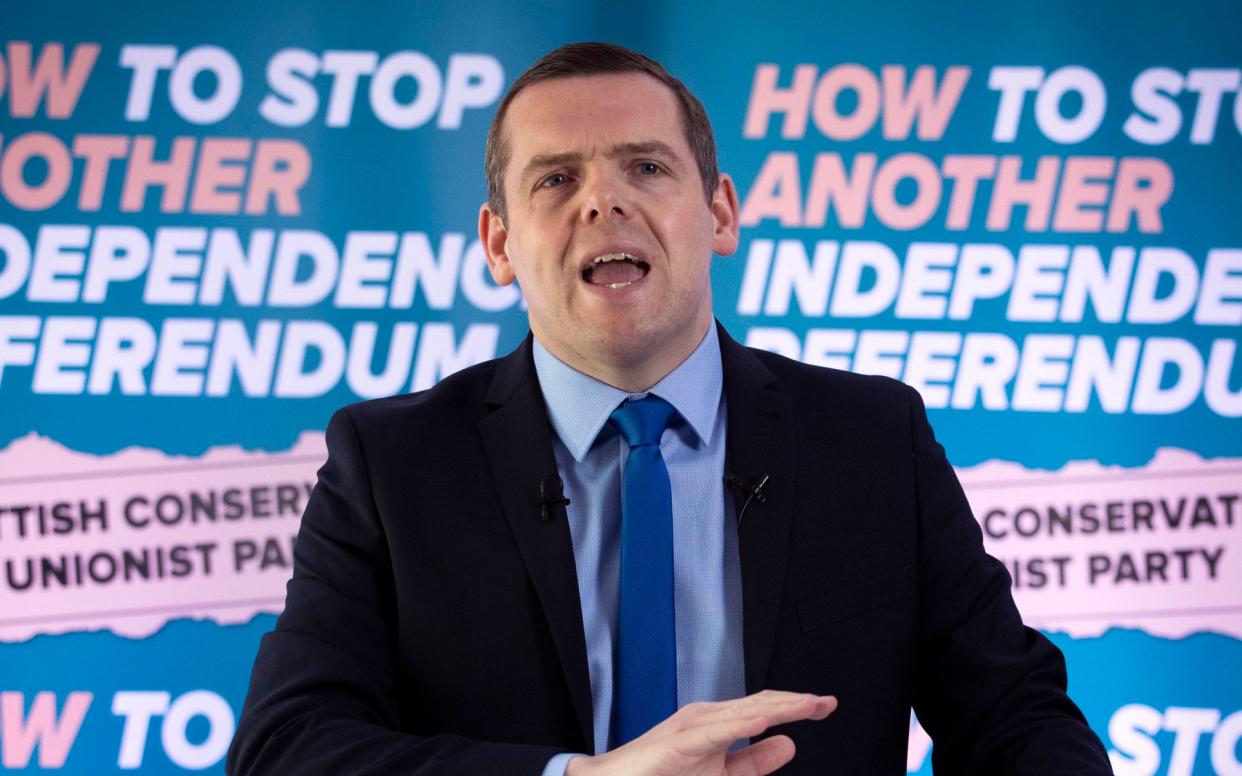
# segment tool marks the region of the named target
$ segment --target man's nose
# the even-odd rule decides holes
[[[628,217],[631,207],[623,187],[623,183],[610,174],[601,173],[589,177],[585,188],[582,209],[582,219],[590,224],[602,220],[624,219]]]

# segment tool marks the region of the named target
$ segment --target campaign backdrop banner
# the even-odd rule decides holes
[[[633,3],[211,3],[9,2],[0,11],[0,760],[6,770],[73,774],[221,772],[259,640],[281,609],[300,517],[326,454],[323,427],[339,405],[428,387],[451,372],[510,351],[528,332],[520,288],[493,284],[476,233],[486,129],[506,86],[538,56],[567,41],[608,39],[659,59],[704,101],[741,201],[742,245],[714,266],[715,313],[737,340],[812,364],[894,377],[916,387],[965,488],[989,550],[1007,565],[1024,619],[1048,634],[1067,656],[1072,693],[1105,743],[1117,774],[1242,774],[1242,201],[1242,7],[1232,0],[1011,4],[637,2]],[[908,772],[930,774],[929,739],[912,717]]]

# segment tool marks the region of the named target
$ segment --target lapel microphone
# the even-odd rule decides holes
[[[537,503],[540,508],[540,519],[545,522],[550,522],[554,517],[565,515],[565,508],[572,502],[563,494],[563,482],[556,472],[543,476],[539,486],[539,496]]]
[[[724,478],[725,484],[733,488],[745,497],[737,518],[737,526],[740,527],[744,514],[753,500],[757,500],[761,503],[766,503],[768,499],[764,491],[770,479],[769,475],[765,473],[755,480],[748,482],[733,474],[727,474]]]

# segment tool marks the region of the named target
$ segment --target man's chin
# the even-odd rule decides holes
[[[611,310],[605,315],[580,315],[560,321],[556,327],[533,327],[537,337],[543,332],[574,332],[574,336],[567,338],[540,339],[553,354],[580,371],[592,375],[628,373],[647,375],[653,367],[659,372],[664,365],[670,369],[680,363],[699,342],[702,332],[690,342],[691,329],[696,327],[694,322],[672,321],[636,306],[623,310]]]
[[[670,331],[654,326],[635,325],[626,329],[612,329],[602,333],[594,343],[593,350],[598,360],[618,369],[645,371],[645,365],[658,363],[675,365],[687,356],[686,346],[692,350],[698,339],[691,345],[685,335],[689,330],[689,326]]]
[[[594,333],[591,351],[600,361],[618,365],[623,365],[641,362],[651,355],[656,347],[655,339],[645,332],[635,327],[609,327]]]

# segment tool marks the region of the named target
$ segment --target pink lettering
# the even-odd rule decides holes
[[[821,227],[825,224],[829,205],[834,207],[839,225],[846,228],[860,228],[864,223],[871,184],[878,160],[874,153],[863,153],[855,155],[850,176],[846,175],[841,156],[835,153],[816,154],[810,186],[807,194],[806,209],[803,225],[809,227]]]
[[[978,184],[982,180],[990,179],[996,174],[997,160],[995,156],[987,155],[951,155],[945,157],[943,164],[944,176],[954,181],[950,198],[946,220],[946,227],[953,230],[964,230],[969,227]]]
[[[297,141],[289,140],[262,140],[258,142],[253,164],[252,175],[245,203],[245,213],[253,215],[267,213],[269,197],[275,200],[276,210],[280,215],[293,216],[302,214],[298,192],[308,179],[311,171],[311,157],[304,145]]]
[[[778,88],[779,65],[764,64],[757,66],[743,131],[743,136],[748,139],[761,138],[767,134],[770,116],[774,113],[783,112],[785,116],[780,136],[787,139],[803,138],[805,134],[810,99],[815,83],[816,69],[814,65],[805,64],[795,67],[792,85],[787,89]]]
[[[1053,195],[1060,167],[1060,159],[1052,156],[1042,156],[1038,161],[1034,178],[1030,180],[1020,180],[1022,158],[1017,156],[1006,156],[1001,158],[985,227],[990,231],[1004,231],[1009,228],[1014,207],[1018,205],[1027,205],[1025,228],[1028,232],[1046,231],[1049,225]]]
[[[0,187],[11,204],[22,209],[32,211],[47,209],[60,200],[69,186],[72,175],[72,161],[68,151],[58,139],[48,133],[30,132],[13,141],[4,152],[3,160],[0,164]],[[41,158],[46,165],[47,170],[42,182],[33,185],[28,183],[25,176],[25,169],[28,162],[35,158]]]
[[[801,190],[797,155],[792,152],[771,152],[767,158],[743,205],[739,218],[741,225],[752,226],[767,218],[779,218],[782,226],[800,226]]]
[[[1132,215],[1137,216],[1139,231],[1145,233],[1161,233],[1163,229],[1161,209],[1169,200],[1174,186],[1174,175],[1165,161],[1155,158],[1123,157],[1120,162],[1111,205],[1107,219],[1107,229],[1111,232],[1124,232],[1129,230]]]
[[[1115,161],[1112,157],[1069,157],[1065,164],[1053,222],[1053,230],[1060,232],[1084,232],[1095,233],[1101,231],[1104,218],[1104,212],[1089,206],[1101,206],[1107,203],[1109,192],[1108,180],[1113,176]]]
[[[24,714],[24,694],[16,691],[0,691],[0,736],[3,749],[2,761],[5,768],[23,768],[28,765],[35,746],[39,747],[38,765],[43,768],[59,768],[63,766],[93,698],[90,692],[77,691],[69,693],[61,717],[57,718],[55,706],[56,698],[52,692],[44,691],[36,694],[28,715]]]
[[[924,156],[912,153],[903,153],[895,156],[883,164],[876,176],[873,198],[873,208],[877,218],[888,227],[899,230],[909,230],[924,225],[938,208],[942,191],[942,184],[939,172],[933,163]],[[916,184],[915,198],[908,204],[899,203],[896,195],[896,187],[905,178],[912,178]]]
[[[905,88],[906,68],[898,65],[887,65],[882,68],[883,96],[883,137],[890,140],[908,139],[913,122],[918,121],[917,137],[921,140],[932,141],[941,140],[970,76],[970,68],[962,66],[949,67],[938,91],[935,82],[935,69],[927,64],[916,68],[908,89]]]
[[[248,160],[251,152],[251,140],[245,139],[210,138],[203,141],[190,203],[190,211],[197,213],[230,214],[239,212],[241,201],[240,191],[222,191],[222,187],[240,187],[244,182],[246,170],[245,164],[234,164]]]
[[[195,149],[195,139],[188,137],[179,137],[174,140],[169,161],[157,161],[153,158],[155,139],[149,136],[139,136],[134,139],[121,199],[121,210],[128,212],[136,212],[142,210],[149,186],[162,186],[161,212],[180,212],[184,208],[189,172]]]
[[[881,104],[879,83],[871,71],[857,64],[838,65],[825,73],[816,89],[812,109],[812,115],[816,125],[825,136],[837,140],[851,140],[859,138],[871,129],[878,117]],[[837,108],[837,103],[842,91],[853,90],[857,95],[857,104],[850,115],[842,115]]]
[[[35,114],[46,93],[47,99],[47,115],[52,118],[66,118],[71,117],[100,50],[99,44],[85,43],[75,45],[66,73],[64,45],[56,42],[46,44],[42,47],[37,64],[32,66],[32,43],[23,41],[10,41],[7,48],[8,68],[11,82],[9,100],[10,115],[17,118],[32,118]],[[0,67],[0,94],[3,90],[3,71]]]
[[[74,155],[85,160],[79,195],[79,209],[83,211],[96,211],[100,209],[110,164],[113,160],[124,158],[129,150],[129,138],[119,135],[80,135],[74,138],[73,151]]]

